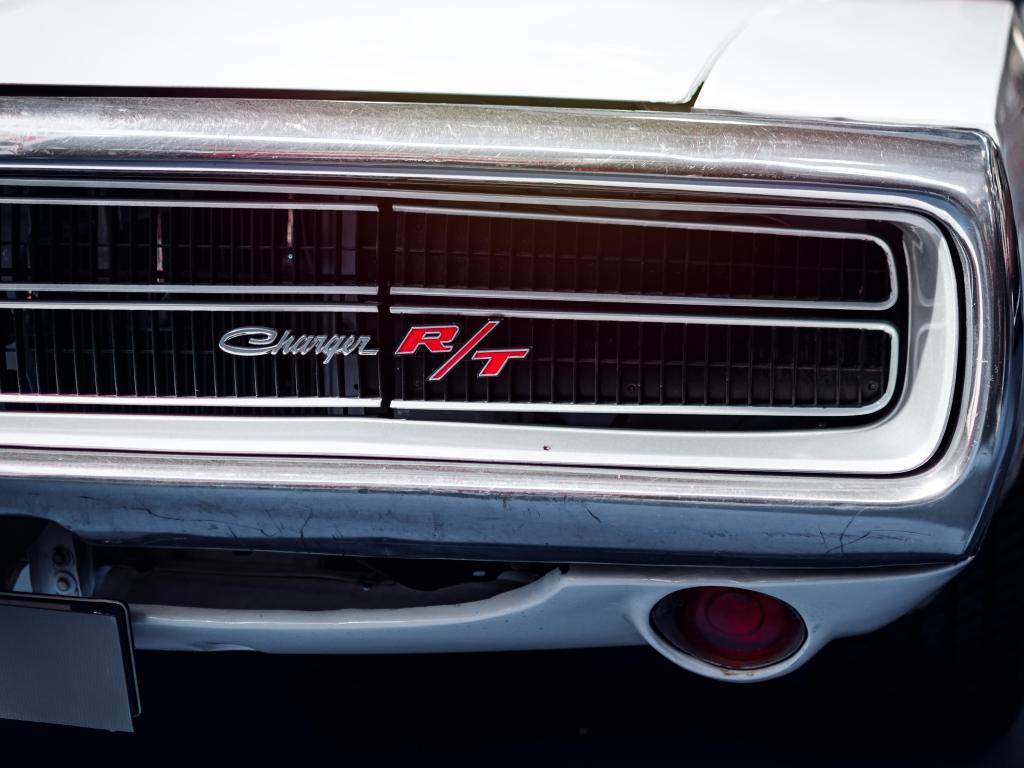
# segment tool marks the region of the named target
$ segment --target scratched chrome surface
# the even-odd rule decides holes
[[[952,191],[969,189],[976,175],[972,162],[984,161],[988,150],[977,141],[978,132],[874,128],[866,126],[674,113],[465,105],[252,99],[9,97],[0,99],[0,168],[25,167],[26,161],[58,161],[59,168],[102,169],[110,159],[142,166],[159,161],[198,162],[208,171],[212,160],[247,175],[266,173],[259,163],[302,164],[304,168],[274,168],[283,173],[356,177],[376,175],[371,166],[392,166],[379,172],[391,178],[413,171],[433,170],[432,177],[457,178],[459,168],[593,172],[602,178],[576,179],[580,184],[615,183],[607,174],[621,173],[667,176],[744,179],[840,181],[895,187],[919,177]],[[879,130],[891,137],[880,143],[875,139]]]
[[[41,513],[95,535],[114,532],[97,515],[103,505],[134,535],[236,536],[230,520],[245,519],[243,496],[210,492],[221,488],[304,489],[310,507],[300,534],[328,519],[347,494],[373,490],[387,509],[412,493],[446,523],[385,518],[385,509],[369,510],[335,534],[314,535],[315,546],[397,538],[434,547],[520,547],[539,552],[598,552],[615,542],[590,516],[617,523],[632,534],[623,558],[660,552],[659,557],[827,556],[834,553],[923,560],[958,557],[972,548],[1012,469],[1011,453],[1019,443],[1020,357],[1019,275],[1009,187],[1020,185],[1019,120],[1003,119],[999,141],[975,131],[782,121],[718,115],[643,114],[565,109],[325,102],[170,99],[16,98],[0,99],[0,173],[41,179],[59,173],[75,184],[133,185],[127,174],[203,180],[225,188],[241,179],[282,179],[402,184],[416,181],[503,184],[523,193],[593,190],[626,194],[640,190],[663,197],[726,194],[752,204],[781,201],[914,211],[941,224],[959,252],[967,308],[963,386],[958,420],[940,457],[918,472],[893,477],[785,476],[412,462],[176,456],[3,450],[0,466],[8,491],[5,513],[31,497]],[[477,505],[500,495],[504,520],[484,525],[468,511],[452,509],[451,499],[468,495]],[[222,530],[179,513],[189,489],[211,493],[209,512]],[[30,487],[32,477],[60,478],[67,497],[38,501]],[[90,516],[71,496],[87,487],[98,507]],[[146,498],[146,523],[130,516],[131,503]],[[541,512],[548,516],[539,531],[521,525]],[[162,524],[153,520],[162,509],[179,511]],[[282,510],[282,527],[295,522]],[[578,515],[577,500],[591,514]]]

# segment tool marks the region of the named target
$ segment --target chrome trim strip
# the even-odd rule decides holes
[[[0,197],[0,204],[51,205],[62,205],[104,207],[143,207],[166,208],[258,209],[307,210],[329,210],[379,213],[378,205],[365,203],[301,202],[294,204],[290,202],[262,201],[232,201],[137,199],[83,198],[38,198]]]
[[[735,417],[756,416],[784,417],[789,416],[824,417],[837,418],[868,415],[883,409],[891,400],[895,384],[890,384],[881,398],[868,406],[800,406],[682,405],[593,404],[579,403],[564,404],[550,403],[423,401],[399,399],[390,400],[390,407],[395,410],[426,411],[471,412],[559,413],[563,414],[676,415],[729,416]]]
[[[221,192],[243,192],[267,194],[326,195],[425,200],[462,204],[471,203],[648,211],[677,211],[695,213],[722,213],[723,209],[740,214],[812,215],[816,218],[856,219],[863,211],[852,206],[861,198],[839,194],[828,208],[815,208],[811,214],[807,208],[795,205],[743,202],[713,203],[667,199],[646,200],[626,197],[632,184],[616,183],[584,175],[569,181],[564,177],[531,176],[527,184],[519,177],[520,193],[484,193],[471,189],[451,191],[363,186],[356,186],[348,177],[362,177],[364,182],[371,182],[385,174],[355,171],[345,168],[325,174],[345,179],[334,186],[304,186],[297,180],[294,184],[271,184],[248,178],[239,182],[173,180],[123,180],[103,175],[81,178],[37,178],[0,175],[1,185],[71,188],[107,187],[116,189]],[[743,188],[732,184],[724,186],[687,179],[687,189],[706,194],[720,193],[757,200],[765,195],[743,194]],[[610,187],[618,197],[567,197],[561,187],[577,185],[584,187]],[[46,162],[44,169],[73,170],[107,174],[121,169],[120,163],[85,168]],[[406,179],[446,181],[457,178],[452,174],[430,173],[413,173],[405,167],[406,176],[395,171],[391,176]],[[678,182],[653,183],[641,176],[634,185],[641,190],[680,191]],[[487,181],[496,185],[515,180],[492,171],[485,175],[464,175],[457,177],[464,181]],[[0,170],[40,170],[40,163],[12,163],[0,159]],[[781,186],[772,190],[771,197],[790,200],[802,197]],[[533,193],[529,184],[550,184],[556,194],[544,196]],[[214,178],[246,170],[213,165]],[[166,163],[146,169],[157,174],[167,174],[175,169],[175,164]],[[319,176],[318,167],[312,167],[308,175]]]
[[[773,214],[833,219],[885,219],[850,206],[864,200],[862,196],[837,193],[835,202],[827,208],[808,208],[790,204],[719,203],[681,202],[674,200],[647,200],[618,196],[597,198],[535,195],[526,188],[522,194],[490,194],[471,191],[448,192],[432,190],[376,188],[368,186],[358,187],[345,180],[337,186],[325,187],[261,183],[251,180],[236,183],[175,181],[126,181],[98,176],[81,179],[56,178],[45,179],[0,176],[0,185],[82,188],[105,187],[139,190],[147,189],[208,192],[221,191],[279,194],[329,194],[469,203],[536,205],[564,207],[625,209],[641,211],[673,211],[697,213]],[[723,186],[687,181],[686,190],[710,195],[716,193],[759,199],[752,191],[736,185]],[[679,183],[658,184],[637,182],[637,189],[679,192]],[[510,177],[492,174],[485,177],[463,176],[462,180],[489,181],[495,184],[513,181]],[[771,196],[791,200],[799,200],[801,196],[782,186],[771,189]],[[531,183],[558,183],[556,189],[567,183],[567,179],[536,176]],[[899,209],[899,197],[880,194],[886,209]],[[571,182],[584,187],[603,187],[594,179],[584,176]],[[449,176],[437,174],[416,174],[415,179],[448,180]],[[620,196],[630,191],[624,183],[608,185]],[[165,164],[148,170],[164,174],[174,171],[174,166]],[[72,167],[46,163],[44,169],[76,170]],[[215,166],[217,174],[231,175],[236,169]],[[91,169],[106,172],[121,169],[117,164]],[[39,170],[37,165],[30,163],[17,168]],[[338,169],[337,176],[359,175]],[[927,207],[909,205],[910,209],[928,211]],[[0,170],[8,166],[0,159]],[[369,180],[376,174],[366,173]],[[317,175],[314,167],[310,175]]]
[[[12,283],[0,282],[0,293],[7,292],[114,293],[133,293],[156,294],[172,293],[191,294],[246,294],[259,295],[282,294],[335,295],[377,295],[378,288],[371,286],[262,285],[170,284],[108,284]]]
[[[363,407],[372,408],[381,406],[381,400],[377,398],[326,397],[322,398],[304,397],[232,397],[228,396],[206,397],[77,395],[53,395],[0,393],[0,403],[96,405],[114,405],[132,407],[154,406],[165,407],[201,407],[222,408],[245,407],[288,408],[305,407],[312,408],[349,407]]]
[[[394,212],[434,215],[446,215],[523,220],[534,220],[590,224],[607,224],[653,228],[777,235],[791,237],[816,237],[841,240],[859,240],[875,243],[885,254],[889,276],[890,294],[886,300],[879,302],[838,301],[834,302],[768,300],[727,298],[722,299],[678,296],[640,296],[632,294],[575,294],[570,292],[512,291],[484,291],[469,289],[454,289],[404,288],[392,289],[392,294],[427,295],[438,293],[462,296],[476,296],[490,298],[538,298],[561,300],[590,301],[592,296],[600,296],[602,301],[615,300],[628,302],[710,304],[725,306],[800,307],[837,309],[882,310],[890,308],[898,301],[898,285],[894,256],[887,242],[876,236],[859,233],[847,233],[808,228],[792,228],[653,220],[621,217],[574,215],[519,211],[490,211],[468,208],[436,207],[412,205],[394,205]],[[517,297],[511,297],[511,293],[523,294]]]
[[[94,302],[26,300],[14,300],[0,299],[0,307],[20,309],[51,310],[114,310],[137,311],[206,311],[210,312],[249,311],[314,313],[319,312],[350,313],[377,313],[379,308],[375,305],[363,303],[311,304],[300,303],[284,304],[227,302],[195,303],[169,302]]]
[[[895,338],[898,334],[890,322],[857,319],[839,320],[824,318],[794,318],[748,317],[732,315],[660,314],[650,314],[588,311],[580,312],[537,310],[396,306],[391,306],[388,312],[398,315],[449,315],[483,317],[513,317],[542,319],[623,322],[651,322],[681,324],[773,326],[800,327],[860,328],[885,331]]]
[[[530,300],[587,303],[613,303],[655,305],[688,306],[752,307],[759,308],[880,311],[891,307],[895,301],[883,303],[869,302],[799,301],[725,298],[695,297],[672,295],[600,293],[471,289],[427,288],[398,286],[390,288],[390,295],[398,296],[470,298],[501,300]]]

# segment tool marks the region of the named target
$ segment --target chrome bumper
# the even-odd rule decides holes
[[[396,556],[566,562],[836,566],[931,563],[960,560],[971,550],[972,536],[980,536],[981,515],[996,499],[979,504],[985,486],[961,484],[945,495],[929,496],[916,477],[855,480],[819,477],[630,471],[616,472],[491,465],[116,454],[0,450],[0,515],[30,515],[52,520],[90,541],[153,546],[243,548],[385,557]],[[877,481],[874,500],[865,500]]]

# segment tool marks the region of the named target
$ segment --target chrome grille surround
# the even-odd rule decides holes
[[[960,279],[962,368],[954,383],[957,399],[949,428],[930,460],[918,454],[915,471],[888,476],[885,460],[852,475],[853,443],[847,443],[846,460],[825,468],[806,449],[791,454],[786,477],[757,473],[764,466],[733,458],[734,473],[560,466],[542,454],[539,440],[502,454],[531,466],[431,461],[452,448],[383,466],[377,460],[281,457],[271,440],[259,446],[268,455],[215,456],[216,424],[186,419],[159,441],[162,451],[195,450],[200,456],[153,454],[153,440],[130,435],[121,420],[76,417],[73,431],[45,416],[4,426],[9,444],[83,448],[81,437],[113,427],[116,443],[144,453],[57,453],[15,447],[5,452],[1,470],[20,499],[21,478],[57,478],[109,500],[103,515],[72,516],[70,507],[53,502],[45,514],[95,536],[132,523],[130,494],[145,491],[148,507],[171,512],[193,488],[207,488],[216,505],[203,513],[224,520],[223,535],[252,539],[230,526],[249,488],[270,498],[299,492],[317,516],[340,504],[353,515],[343,525],[349,548],[390,533],[408,543],[410,553],[429,539],[433,552],[459,553],[467,547],[514,546],[542,557],[555,553],[601,559],[604,547],[635,560],[698,561],[705,557],[780,558],[810,562],[908,562],[960,557],[971,549],[1014,461],[1019,440],[1020,316],[1017,244],[1006,181],[996,143],[981,132],[748,119],[731,116],[620,113],[519,108],[317,103],[303,105],[303,134],[292,139],[279,114],[294,119],[296,103],[222,101],[200,114],[193,100],[79,100],[12,98],[0,106],[0,162],[12,180],[46,187],[58,173],[68,185],[132,188],[140,172],[158,179],[148,186],[203,182],[225,191],[262,177],[267,191],[292,192],[324,181],[378,193],[378,181],[409,185],[403,196],[463,203],[464,194],[417,191],[424,184],[464,185],[501,184],[530,195],[542,187],[574,194],[662,196],[710,195],[759,206],[824,206],[927,223],[913,236],[927,245],[932,228],[940,232]],[[412,494],[422,515],[385,526],[364,494],[369,489],[390,505]],[[500,524],[481,526],[480,509],[501,496]],[[274,130],[239,137],[237,117]],[[182,529],[147,518],[139,530]],[[605,523],[598,527],[566,497],[577,500]],[[306,547],[313,534],[307,512],[300,522]],[[638,200],[638,208],[665,204]],[[549,525],[533,526],[541,512]],[[1008,153],[1021,145],[1010,137]],[[843,476],[814,476],[820,470]]]
[[[889,408],[884,418],[861,425],[757,430],[642,429],[439,421],[382,419],[356,411],[343,418],[318,414],[294,422],[280,418],[258,420],[211,412],[198,415],[35,413],[12,411],[0,414],[0,429],[9,428],[27,445],[139,450],[139,436],[158,428],[164,445],[187,452],[357,456],[409,459],[486,460],[601,466],[865,473],[895,473],[913,470],[931,457],[943,436],[953,394],[957,357],[956,281],[946,240],[929,220],[907,212],[784,206],[718,205],[715,212],[861,222],[875,220],[900,229],[907,265],[906,359],[918,361],[915,367],[902,363],[898,332],[891,324],[872,319],[870,313],[892,308],[896,295],[878,303],[824,302],[838,319],[791,318],[787,310],[818,310],[815,302],[775,301],[758,307],[768,315],[733,319],[704,315],[709,303],[697,302],[689,313],[674,298],[664,310],[643,302],[644,312],[561,311],[539,303],[540,309],[440,307],[415,304],[403,293],[390,297],[388,313],[395,318],[411,315],[552,319],[578,317],[616,323],[689,321],[744,326],[848,328],[881,334],[890,339],[889,376],[879,399],[861,407],[657,404],[533,402],[512,404],[461,400],[363,397],[351,393],[329,397],[173,397],[0,392],[0,402],[67,406],[118,405],[183,408],[372,408],[388,404],[396,413],[482,412],[698,415],[704,416],[815,417],[867,416]],[[372,286],[299,286],[304,291],[321,291],[337,303],[314,303],[316,295],[299,294],[309,301],[289,302],[274,294],[274,303],[227,303],[208,295],[174,293],[170,300],[155,301],[150,295],[164,287],[149,285],[138,296],[122,292],[104,300],[50,300],[39,285],[30,283],[34,298],[0,299],[0,309],[35,310],[77,309],[108,311],[222,312],[247,310],[269,312],[341,311],[378,312]],[[657,209],[681,214],[707,210],[711,206],[665,201]],[[562,206],[591,210],[596,201],[584,197],[558,200]],[[601,199],[601,204],[626,211],[637,204],[627,198]],[[545,199],[504,195],[503,203],[536,204]],[[745,299],[716,299],[722,308],[750,306]],[[469,202],[482,202],[481,196],[465,195]],[[204,184],[186,187],[204,193]],[[844,316],[857,307],[859,318]],[[634,296],[618,296],[620,304]]]

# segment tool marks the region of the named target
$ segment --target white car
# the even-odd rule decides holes
[[[41,0],[0,7],[0,545],[0,712],[10,717],[128,730],[139,711],[131,651],[247,649],[278,653],[406,653],[648,644],[681,668],[726,682],[766,681],[802,666],[832,639],[868,633],[919,609],[913,623],[947,628],[911,647],[974,717],[991,723],[1009,714],[1022,697],[1022,530],[1014,484],[1022,441],[1022,319],[1018,220],[1024,219],[1024,40],[1013,3],[996,0],[693,0],[689,2],[327,2]]]

